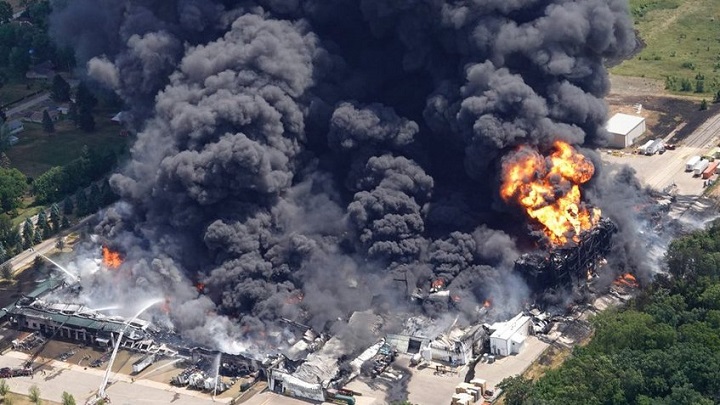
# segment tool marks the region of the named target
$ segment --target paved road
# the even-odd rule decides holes
[[[6,115],[10,118],[20,114],[24,111],[31,108],[36,105],[48,100],[50,97],[50,93],[43,93],[28,100],[22,102],[13,106],[13,107],[6,110]]]
[[[41,254],[46,255],[55,247],[57,237],[54,237],[34,246],[31,249],[25,250],[12,258],[10,262],[15,273],[16,272],[25,267],[31,265],[37,255]],[[82,219],[76,224],[69,229],[60,234],[63,236],[70,232],[74,231],[85,225],[94,216],[89,216]]]

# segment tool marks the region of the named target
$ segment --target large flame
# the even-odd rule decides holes
[[[122,263],[122,259],[119,252],[116,252],[111,250],[105,246],[102,247],[103,264],[107,267],[111,269],[115,269],[119,267]]]
[[[517,203],[525,209],[529,216],[543,225],[545,233],[553,244],[561,245],[567,243],[569,237],[577,240],[577,236],[584,230],[592,228],[600,218],[600,209],[589,210],[581,204],[581,194],[579,186],[591,179],[594,173],[594,165],[570,145],[561,141],[556,141],[553,146],[554,151],[548,158],[544,157],[536,150],[528,146],[522,146],[503,163],[503,182],[500,192],[504,201]]]

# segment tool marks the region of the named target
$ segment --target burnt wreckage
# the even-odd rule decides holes
[[[540,251],[523,254],[515,263],[515,270],[523,276],[533,291],[537,292],[566,287],[581,286],[587,282],[589,274],[594,274],[602,257],[608,253],[611,247],[612,236],[616,233],[617,227],[609,218],[602,218],[594,227],[580,234],[577,241],[573,241],[561,246],[553,247],[547,251]]]

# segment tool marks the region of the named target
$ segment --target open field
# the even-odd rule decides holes
[[[91,149],[109,149],[119,150],[127,146],[128,138],[120,136],[120,127],[111,121],[107,113],[96,114],[96,133],[86,133],[76,128],[71,121],[61,121],[56,123],[54,133],[50,134],[44,132],[41,124],[25,123],[25,131],[19,134],[20,141],[7,152],[13,166],[29,177],[36,177],[53,167],[64,165],[80,156],[82,148],[85,144]]]
[[[679,87],[671,90],[680,92],[679,81],[687,78],[693,90],[684,93],[693,95],[696,91],[696,75],[704,75],[704,93],[711,94],[720,89],[720,23],[720,2],[713,0],[630,0],[630,8],[635,22],[635,26],[646,46],[639,54],[615,67],[611,70],[613,74],[629,76],[645,77],[665,81],[668,76],[677,78]]]

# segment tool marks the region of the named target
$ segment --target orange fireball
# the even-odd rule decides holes
[[[115,252],[104,246],[102,248],[103,264],[107,267],[111,269],[115,269],[119,268],[122,263],[122,259],[119,252]]]
[[[588,210],[581,202],[580,185],[590,180],[594,173],[594,167],[591,161],[577,151],[570,145],[561,141],[556,141],[553,146],[554,151],[550,156],[544,157],[535,149],[528,146],[521,146],[503,162],[503,181],[500,192],[503,199],[507,202],[517,203],[524,208],[528,215],[542,225],[545,233],[553,244],[562,245],[568,242],[569,238],[575,240],[582,231],[592,228],[600,218],[600,209]]]

